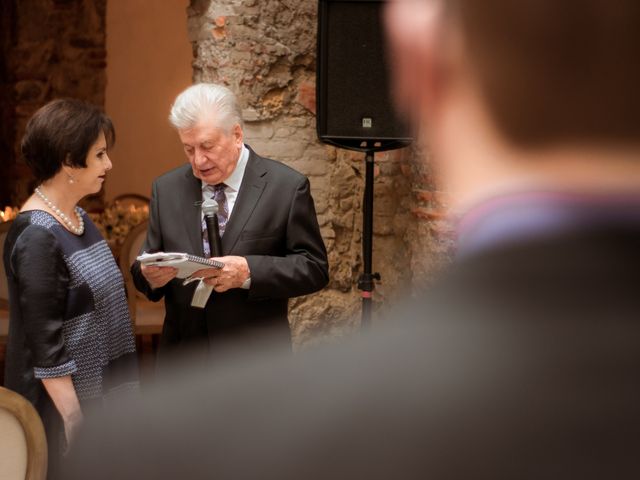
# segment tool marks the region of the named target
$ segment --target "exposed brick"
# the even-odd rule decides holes
[[[296,99],[296,101],[308,110],[315,115],[316,113],[316,96],[315,83],[305,82],[300,85]]]
[[[211,31],[211,34],[214,39],[218,41],[226,39],[227,33],[225,28],[223,27],[219,27],[215,26]]]
[[[434,199],[435,195],[435,192],[428,190],[420,190],[422,189],[414,191],[418,201],[425,202],[429,202]]]
[[[447,214],[446,210],[442,209],[431,208],[421,207],[416,207],[411,210],[413,214],[419,218],[427,220],[441,220],[446,218]]]

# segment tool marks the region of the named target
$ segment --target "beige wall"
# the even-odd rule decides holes
[[[178,93],[192,83],[192,51],[187,32],[187,7],[190,0],[107,0],[107,66],[106,111],[114,121],[117,137],[116,145],[110,155],[114,165],[106,183],[106,200],[122,193],[137,193],[149,195],[152,180],[158,175],[183,163],[185,159],[176,134],[168,124],[167,117],[171,103]]]

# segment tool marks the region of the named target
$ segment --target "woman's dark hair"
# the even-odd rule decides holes
[[[21,145],[22,155],[39,183],[48,180],[57,174],[64,165],[80,168],[86,167],[86,158],[91,147],[96,141],[100,133],[104,133],[108,149],[115,143],[115,132],[110,118],[96,107],[83,101],[72,99],[58,99],[50,102],[39,109],[28,121]]]

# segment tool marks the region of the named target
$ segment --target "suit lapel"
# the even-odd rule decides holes
[[[202,237],[201,201],[202,203],[202,184],[200,180],[194,176],[190,167],[185,174],[186,187],[180,190],[181,199],[178,205],[183,206],[184,210],[179,214],[183,217],[184,228],[193,252],[197,255],[204,256]]]
[[[230,254],[238,241],[239,237],[263,193],[266,183],[264,177],[267,172],[262,163],[261,159],[250,148],[250,153],[239,192],[233,209],[222,238],[222,250],[225,255]]]

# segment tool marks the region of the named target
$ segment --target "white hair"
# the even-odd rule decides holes
[[[221,85],[209,83],[199,83],[189,87],[177,96],[171,108],[169,119],[170,123],[178,130],[182,130],[190,128],[207,116],[213,114],[216,122],[216,126],[228,132],[237,124],[243,127],[242,115],[236,96],[231,90]]]

